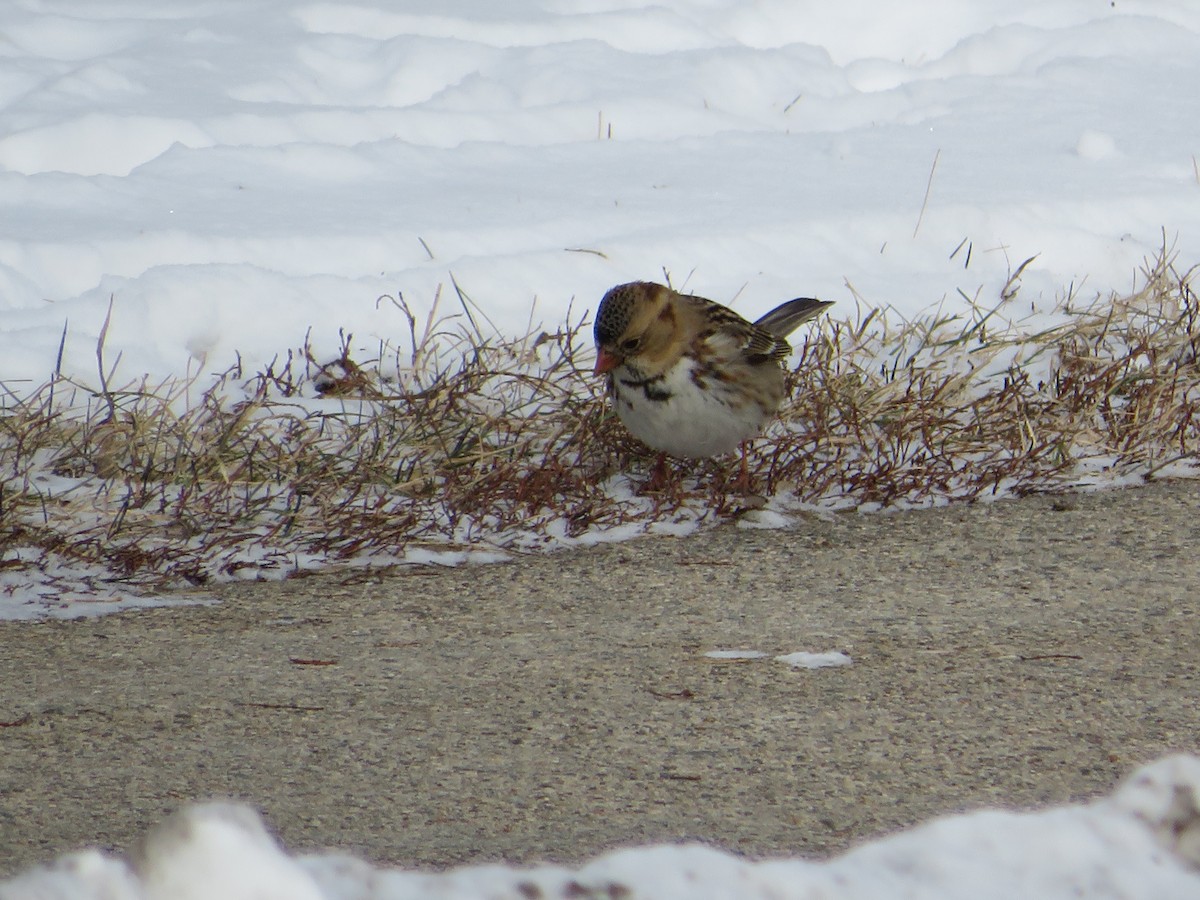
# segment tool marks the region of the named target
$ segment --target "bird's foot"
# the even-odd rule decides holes
[[[649,479],[643,484],[641,489],[642,493],[665,493],[671,485],[672,475],[668,467],[665,453],[660,453],[653,468]]]

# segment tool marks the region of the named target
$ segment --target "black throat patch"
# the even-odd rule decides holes
[[[614,392],[619,395],[618,384],[622,387],[642,391],[647,400],[657,402],[667,402],[672,398],[673,394],[661,386],[664,377],[660,375],[651,377],[622,377],[614,379]]]

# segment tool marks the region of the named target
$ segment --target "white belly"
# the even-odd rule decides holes
[[[629,431],[650,447],[677,457],[700,458],[735,452],[742,442],[757,435],[773,410],[765,411],[759,403],[733,397],[722,384],[712,383],[709,390],[700,390],[692,380],[690,366],[678,364],[656,386],[671,397],[665,400],[651,399],[642,388],[623,385],[621,379],[636,380],[638,376],[622,366],[614,371],[614,401],[617,414]]]

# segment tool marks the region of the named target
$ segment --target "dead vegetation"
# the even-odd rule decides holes
[[[298,351],[252,375],[235,367],[216,378],[119,385],[110,370],[95,386],[60,378],[35,390],[6,394],[0,415],[0,567],[52,569],[64,563],[99,568],[118,583],[203,583],[211,579],[350,561],[385,563],[424,548],[439,551],[485,546],[526,547],[616,525],[732,513],[745,499],[726,492],[729,460],[681,465],[675,491],[644,497],[635,492],[654,458],[610,416],[593,363],[589,324],[581,314],[559,328],[511,340],[486,336],[462,293],[460,314],[411,322],[404,350],[383,346],[374,362],[344,357],[325,367]],[[1189,467],[1200,447],[1198,428],[1200,311],[1188,280],[1164,254],[1145,269],[1141,291],[1040,317],[1036,331],[1011,324],[1012,297],[991,309],[910,322],[895,322],[882,310],[820,321],[797,350],[790,402],[748,459],[761,489],[832,509],[920,504],[1068,489],[1081,482],[1143,476]]]

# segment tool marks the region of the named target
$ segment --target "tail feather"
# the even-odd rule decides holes
[[[815,317],[826,307],[833,305],[832,301],[823,301],[811,298],[797,298],[786,302],[770,311],[754,322],[755,325],[781,338],[785,338],[803,323]]]

